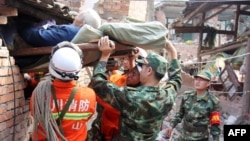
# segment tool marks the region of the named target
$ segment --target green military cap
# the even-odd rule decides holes
[[[194,75],[195,79],[197,77],[199,77],[206,80],[210,81],[212,78],[213,77],[211,72],[208,70],[203,70],[199,72],[198,71],[197,75]]]
[[[162,56],[159,55],[159,54],[152,52],[148,54],[146,58],[138,59],[136,61],[137,63],[146,64],[150,66],[154,71],[160,74],[165,75],[166,71],[167,73],[168,65],[169,65],[167,60]]]

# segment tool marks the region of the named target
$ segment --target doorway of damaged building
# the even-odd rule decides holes
[[[0,0],[0,72],[1,70],[0,77],[0,141],[26,141],[30,140],[30,136],[33,129],[33,122],[29,112],[29,100],[33,90],[39,81],[48,71],[48,63],[51,47],[47,47],[39,48],[33,47],[25,42],[18,33],[18,29],[21,24],[32,24],[49,19],[54,19],[57,24],[67,24],[72,22],[76,12],[70,10],[69,7],[64,4],[50,0],[44,0],[40,1],[32,0],[25,0],[21,1],[17,0]],[[90,78],[91,70],[87,67],[81,71],[85,72],[82,74],[84,78]],[[83,85],[88,84],[90,79],[82,79],[80,83]],[[90,48],[96,48],[97,44],[88,45],[87,50]],[[81,5],[81,0],[79,0],[79,4],[75,5]],[[80,8],[76,6],[76,11]],[[85,44],[81,46],[84,48]]]

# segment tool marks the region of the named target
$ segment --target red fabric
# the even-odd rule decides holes
[[[120,111],[114,108],[110,105],[97,96],[96,95],[97,101],[97,102],[103,106],[104,108],[104,109],[102,113],[101,129],[101,133],[104,134],[105,138],[106,141],[110,141],[111,140],[113,136],[117,135],[119,131],[120,112]]]
[[[87,87],[79,87],[76,94],[73,99],[71,105],[68,110],[67,113],[77,114],[86,113],[91,113],[91,115],[86,117],[86,119],[63,119],[62,121],[62,125],[64,133],[64,135],[67,139],[69,141],[82,141],[86,140],[87,136],[87,129],[86,124],[87,122],[95,112],[96,101],[96,97],[95,92],[91,89]],[[66,103],[73,89],[76,85],[76,81],[63,82],[58,80],[54,80],[53,85],[55,89],[59,110],[61,111]],[[40,133],[44,131],[40,128],[38,129],[41,129],[37,137],[36,132],[33,137],[34,140],[43,141],[45,140],[45,137]],[[55,107],[53,98],[51,98],[51,109],[53,113],[57,113],[57,111]],[[30,106],[31,112],[32,110],[32,103],[33,101],[31,99]]]
[[[210,116],[210,124],[213,125],[219,125],[220,123],[220,113],[217,111],[215,111],[211,113]]]

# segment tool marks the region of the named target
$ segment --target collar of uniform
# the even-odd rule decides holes
[[[72,80],[73,81],[62,81],[55,79],[53,83],[53,85],[57,87],[68,88],[76,86],[76,81]]]
[[[197,101],[203,100],[206,101],[208,100],[208,92],[205,92],[204,94],[200,96],[196,95]]]

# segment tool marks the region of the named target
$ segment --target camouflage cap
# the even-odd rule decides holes
[[[198,71],[197,75],[194,75],[195,79],[197,77],[199,77],[206,80],[210,81],[211,80],[213,76],[211,72],[208,70],[203,70],[199,72]]]
[[[166,71],[167,73],[168,65],[169,65],[167,60],[163,57],[156,53],[152,52],[148,54],[146,58],[138,59],[135,61],[142,64],[147,64],[152,67],[152,69],[156,72],[160,74],[165,75]]]

